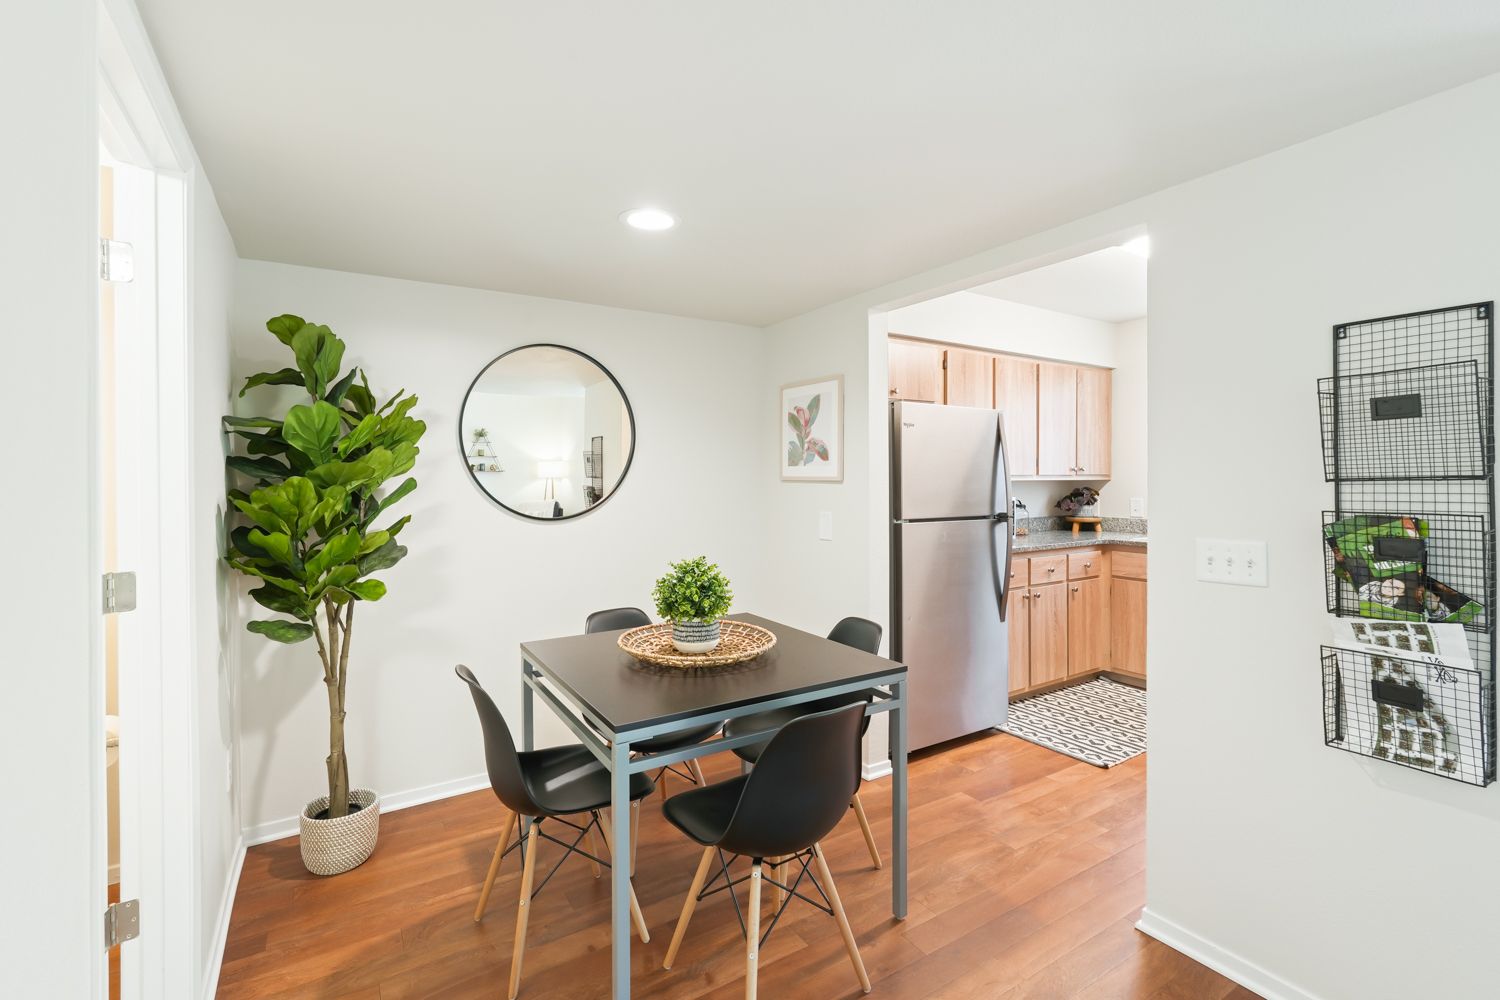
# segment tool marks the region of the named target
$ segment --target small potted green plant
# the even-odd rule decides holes
[[[673,625],[673,644],[678,651],[685,653],[707,653],[716,649],[720,641],[720,621],[730,608],[733,597],[728,580],[716,565],[701,556],[670,564],[668,573],[655,582],[653,596],[658,616]]]
[[[1055,507],[1063,512],[1065,516],[1089,517],[1096,516],[1098,499],[1100,495],[1097,489],[1087,486],[1080,486],[1056,502]]]

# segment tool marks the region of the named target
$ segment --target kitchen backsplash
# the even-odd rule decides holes
[[[1028,531],[1066,530],[1072,526],[1064,517],[1043,516],[1045,517],[1018,517],[1016,523],[1018,528],[1024,528]],[[1103,517],[1102,526],[1105,531],[1147,534],[1147,519],[1127,517]]]

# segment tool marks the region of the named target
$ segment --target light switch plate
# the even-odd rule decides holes
[[[1266,542],[1260,541],[1209,539],[1196,539],[1197,580],[1228,585],[1268,587]]]
[[[829,511],[824,511],[819,513],[819,534],[818,536],[820,540],[833,540],[833,514]]]
[[[1131,497],[1129,503],[1130,517],[1141,517],[1145,516],[1145,499],[1140,497]]]

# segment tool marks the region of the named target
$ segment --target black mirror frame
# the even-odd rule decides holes
[[[587,515],[599,509],[615,495],[627,477],[633,463],[637,440],[637,427],[630,399],[613,372],[589,354],[568,346],[551,343],[529,343],[507,350],[484,365],[465,391],[456,423],[459,452],[471,481],[480,494],[492,504],[510,514],[528,521],[551,523],[570,520]],[[510,507],[491,494],[482,484],[467,460],[467,448],[464,440],[463,417],[470,396],[480,380],[489,369],[510,355],[533,348],[550,348],[569,352],[592,364],[609,378],[623,402],[629,422],[631,435],[630,450],[613,488],[595,504],[573,514],[565,514],[560,517],[544,517],[528,514]]]

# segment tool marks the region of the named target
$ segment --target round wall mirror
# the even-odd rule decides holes
[[[596,507],[616,492],[633,458],[635,427],[629,400],[613,375],[589,355],[559,345],[537,344],[512,349],[488,364],[471,383],[461,409],[460,446],[469,473],[484,493],[506,510],[524,517],[548,521],[575,517]]]

